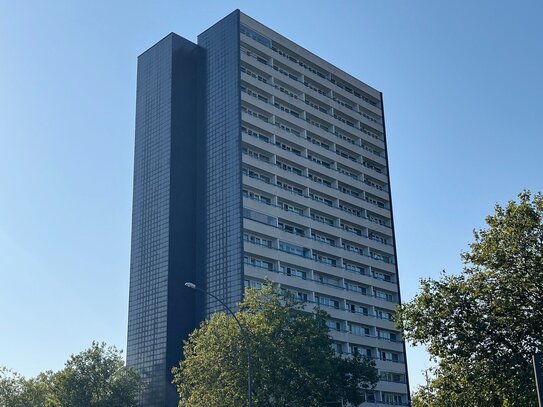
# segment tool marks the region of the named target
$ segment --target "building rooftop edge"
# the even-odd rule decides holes
[[[349,73],[310,51],[308,49],[293,41],[281,34],[248,15],[239,10],[235,11],[239,11],[240,15],[244,18],[249,20],[262,28],[268,30],[290,44],[302,50],[313,57],[319,60],[324,66],[328,67],[329,70],[339,72],[344,75],[351,79],[363,87],[368,88],[376,94],[372,95],[380,98],[382,93],[381,91],[357,78]]]
[[[169,38],[176,38],[182,41],[190,44],[195,46],[195,47],[199,46],[197,44],[189,40],[184,37],[179,35],[174,32],[170,32],[162,38],[140,54],[139,54],[137,58],[139,58],[158,45]]]

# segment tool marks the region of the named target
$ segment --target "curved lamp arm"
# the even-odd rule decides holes
[[[185,287],[198,291],[204,294],[208,295],[216,300],[232,315],[238,326],[246,347],[248,368],[248,381],[247,386],[248,406],[253,407],[252,402],[252,391],[251,386],[252,364],[250,346],[249,340],[246,329],[242,325],[238,319],[235,314],[226,303],[219,298],[213,294],[196,286],[195,284],[190,282],[185,282]]]

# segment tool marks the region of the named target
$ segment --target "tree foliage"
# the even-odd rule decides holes
[[[351,359],[342,358],[333,352],[331,339],[325,323],[328,315],[320,309],[310,313],[302,310],[303,306],[291,296],[279,294],[271,283],[266,283],[261,290],[248,289],[236,315],[248,333],[253,364],[253,403],[255,407],[299,407],[323,406],[326,401],[343,399],[356,405],[363,401],[365,389],[373,388],[378,379],[373,362],[359,355]],[[239,407],[247,404],[247,365],[246,350],[241,333],[234,319],[223,313],[216,313],[192,333],[184,345],[184,358],[179,367],[173,369],[174,378],[180,397],[180,407]]]
[[[531,357],[534,352],[542,350],[543,332],[543,197],[540,193],[532,197],[528,191],[519,195],[519,202],[511,201],[504,207],[496,205],[494,214],[485,219],[488,227],[474,232],[474,240],[468,252],[462,254],[464,269],[460,275],[442,274],[440,279],[422,279],[420,293],[398,309],[398,320],[406,339],[415,344],[423,344],[437,363],[428,373],[427,383],[419,388],[413,399],[413,405],[421,407],[476,406],[495,406],[528,407],[537,405]]]
[[[0,406],[5,407],[35,407],[50,406],[50,400],[48,400],[52,373],[48,372],[42,373],[35,378],[30,379],[26,379],[21,375],[2,366],[0,369]]]
[[[128,407],[137,406],[137,396],[141,389],[141,380],[138,374],[131,369],[125,367],[121,352],[114,347],[108,347],[103,343],[93,342],[90,348],[76,355],[70,356],[63,369],[55,373],[50,371],[42,373],[35,378],[27,379],[20,375],[4,368],[0,369],[0,406],[7,407]]]

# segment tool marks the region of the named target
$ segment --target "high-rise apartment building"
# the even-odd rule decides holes
[[[133,221],[127,363],[144,373],[149,385],[141,400],[144,406],[176,406],[176,397],[169,370],[181,359],[182,341],[204,317],[222,309],[216,302],[182,286],[185,281],[192,281],[236,307],[246,286],[259,287],[267,277],[310,305],[322,307],[331,315],[328,323],[336,352],[347,354],[357,351],[375,360],[381,379],[374,392],[368,392],[366,405],[406,405],[409,400],[404,344],[393,322],[393,312],[400,300],[387,156],[382,94],[237,10],[199,35],[197,45],[172,33],[141,55],[138,66]]]

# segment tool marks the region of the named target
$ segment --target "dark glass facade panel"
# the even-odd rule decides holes
[[[224,301],[233,309],[241,299],[243,292],[242,201],[241,174],[241,122],[240,97],[239,11],[235,11],[198,36],[198,44],[205,49],[207,78],[206,85],[206,166],[206,217],[207,221],[206,234],[206,288]],[[209,296],[206,305],[206,315],[222,310],[222,306]]]
[[[170,34],[139,57],[138,62],[132,237],[127,356],[127,364],[142,373],[147,383],[147,389],[141,396],[140,405],[148,407],[177,406],[176,388],[171,384],[171,369],[182,358],[182,341],[203,317],[203,303],[200,312],[195,300],[195,293],[182,285],[187,281],[197,281],[199,266],[196,247],[204,240],[196,228],[200,214],[195,208],[200,204],[196,186],[203,178],[198,168],[203,149],[197,146],[201,136],[199,122],[202,94],[198,92],[202,76],[202,50],[196,45],[174,34]]]

